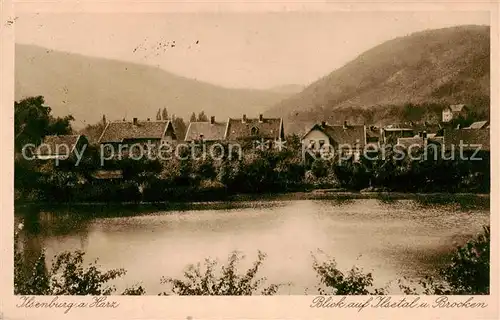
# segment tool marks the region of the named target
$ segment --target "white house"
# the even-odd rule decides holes
[[[348,153],[352,154],[359,155],[366,144],[366,127],[363,125],[348,125],[346,121],[343,125],[329,125],[324,122],[314,125],[301,139],[303,146],[309,150],[317,152],[321,151],[326,152],[330,151],[337,152],[344,154]]]
[[[467,107],[463,104],[458,104],[456,105],[451,105],[443,110],[442,113],[442,122],[449,122],[461,116],[464,117],[467,115],[467,111],[468,111]]]

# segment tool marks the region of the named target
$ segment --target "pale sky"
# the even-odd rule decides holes
[[[366,50],[387,40],[422,30],[469,24],[490,25],[489,12],[341,12],[319,13],[124,13],[27,13],[19,14],[15,24],[16,42],[37,45],[59,50],[89,55],[154,65],[179,75],[228,87],[267,88],[287,84],[306,85],[340,67]]]

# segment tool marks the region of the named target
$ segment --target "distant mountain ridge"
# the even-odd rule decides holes
[[[305,87],[306,86],[295,84],[290,84],[286,85],[276,86],[269,89],[269,91],[280,93],[289,94],[293,94],[301,92]]]
[[[158,109],[166,107],[169,113],[189,120],[190,113],[204,111],[209,116],[213,115],[217,118],[238,117],[245,113],[249,116],[256,116],[291,94],[266,90],[240,89],[229,89],[172,74],[162,69],[151,66],[100,58],[91,57],[58,51],[31,45],[16,44],[15,63],[15,99],[42,94],[55,115],[60,116],[71,114],[75,117],[77,126],[96,123],[105,114],[108,120],[132,119],[134,116],[140,119],[155,118]]]
[[[288,123],[327,120],[332,123],[339,122],[343,117],[342,112],[350,108],[368,109],[375,106],[380,110],[379,106],[400,105],[407,103],[419,104],[426,103],[465,103],[477,108],[489,108],[490,72],[490,26],[459,26],[448,28],[423,31],[388,41],[367,51],[345,65],[306,87],[303,91],[284,100],[268,110],[267,115],[283,115]]]

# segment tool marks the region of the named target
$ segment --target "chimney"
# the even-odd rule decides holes
[[[259,117],[259,122],[261,122],[262,124],[263,120],[263,114],[260,114]]]
[[[133,125],[137,125],[138,121],[138,119],[137,118],[133,118]]]
[[[147,118],[147,121],[150,121],[150,118]]]
[[[210,123],[213,124],[215,123],[215,116],[211,116],[210,119]]]
[[[245,123],[246,123],[247,119],[246,114],[243,114],[242,118],[242,122]]]
[[[175,114],[172,114],[171,116],[171,120],[169,120],[173,122],[176,118]]]
[[[326,121],[322,121],[321,124],[322,127],[325,127],[326,125]]]
[[[344,121],[343,128],[343,129],[347,129],[348,125],[347,121]]]

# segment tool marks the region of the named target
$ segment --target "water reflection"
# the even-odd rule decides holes
[[[200,262],[209,256],[225,262],[230,251],[237,250],[248,255],[249,264],[260,249],[269,255],[261,270],[270,283],[294,283],[283,294],[303,294],[306,288],[314,288],[317,280],[312,268],[312,254],[319,249],[336,259],[340,268],[347,269],[356,265],[373,272],[376,283],[382,286],[400,276],[416,277],[433,272],[445,261],[446,256],[453,248],[481,230],[481,226],[489,223],[489,207],[481,207],[477,201],[473,209],[442,201],[426,202],[417,200],[343,199],[332,200],[264,201],[229,202],[135,206],[91,206],[24,209],[16,211],[16,219],[23,219],[25,224],[21,239],[25,256],[34,260],[44,247],[49,258],[62,251],[80,249],[85,250],[87,262],[98,258],[103,268],[124,268],[128,270],[127,276],[116,284],[119,289],[141,281],[151,295],[165,290],[159,283],[161,276],[181,277],[187,264]]]

